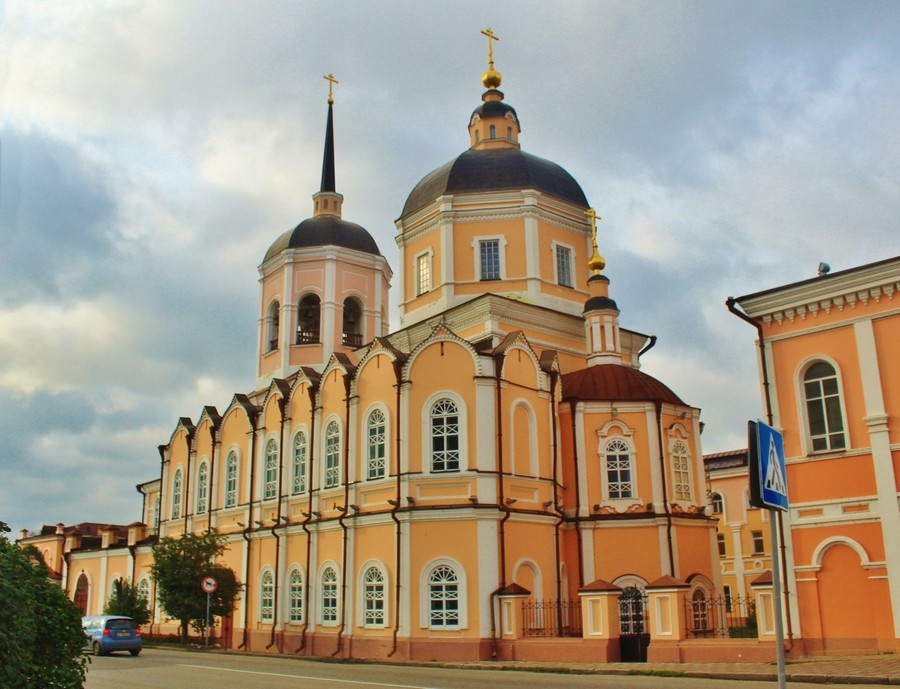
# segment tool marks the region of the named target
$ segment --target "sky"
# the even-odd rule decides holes
[[[322,77],[334,73],[337,188],[344,196],[343,218],[366,226],[397,273],[396,219],[417,180],[466,149],[468,117],[480,101],[489,27],[500,37],[493,52],[506,100],[520,115],[522,149],[566,167],[601,216],[599,242],[623,327],[660,338],[641,366],[702,412],[704,453],[745,447],[746,421],[762,415],[752,328],[726,311],[725,299],[813,277],[820,261],[840,270],[900,254],[900,2],[567,0],[420,2],[172,0],[16,0],[0,3],[0,518],[15,530],[82,521],[129,523],[142,518],[137,484],[159,476],[158,445],[167,443],[179,417],[198,418],[205,404],[225,409],[236,392],[250,392],[255,384],[259,262],[276,237],[312,214],[311,196],[319,186],[328,84]]]

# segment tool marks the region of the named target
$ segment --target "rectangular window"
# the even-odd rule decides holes
[[[429,254],[425,253],[416,258],[416,296],[421,295],[431,290],[431,259]]]
[[[570,248],[562,246],[556,246],[556,258],[557,278],[558,284],[568,287],[573,287],[574,283],[572,273],[572,253]]]
[[[763,531],[752,531],[751,533],[753,554],[758,555],[764,554],[765,550],[764,546]]]
[[[237,464],[236,459],[232,453],[226,463],[225,508],[235,507],[237,496]]]
[[[725,535],[722,533],[717,533],[717,539],[718,551],[719,557],[723,558],[726,557],[726,546]]]
[[[328,425],[326,432],[325,459],[325,465],[324,488],[333,488],[338,486],[341,482],[340,459],[340,430],[337,423],[333,422]]]
[[[724,593],[726,612],[731,613],[733,610],[733,602],[731,590],[730,586],[724,586]]]
[[[480,271],[480,278],[482,281],[489,280],[497,280],[501,279],[500,263],[500,248],[499,239],[492,239],[488,240],[480,240],[479,245]]]
[[[384,414],[380,410],[376,410],[369,416],[368,433],[368,456],[367,479],[372,480],[384,478],[386,471],[385,453],[386,449],[386,420]]]

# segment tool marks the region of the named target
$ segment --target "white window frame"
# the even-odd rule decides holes
[[[421,252],[414,257],[414,296],[417,297],[426,294],[434,289],[433,260],[433,249],[429,248],[428,250]],[[426,279],[428,280],[423,279],[423,274]]]
[[[718,514],[723,515],[723,520],[725,513],[725,497],[720,491],[713,491],[710,497],[710,501],[711,513],[715,515]],[[716,505],[717,501],[719,504],[719,508],[717,512]]]
[[[576,251],[575,246],[554,240],[551,243],[553,258],[554,283],[561,286],[574,289],[575,285],[575,263]],[[568,251],[568,267],[569,277],[571,284],[566,284],[561,281],[561,276],[559,270],[559,248]]]
[[[467,616],[468,608],[466,572],[462,565],[456,561],[448,558],[440,558],[430,562],[423,568],[420,578],[420,628],[429,629],[436,632],[445,631],[455,631],[468,629],[468,620]],[[431,613],[431,581],[432,573],[440,567],[448,567],[453,570],[456,576],[458,609],[457,610],[457,625],[433,625]]]
[[[339,588],[341,580],[340,571],[335,562],[329,562],[324,563],[319,573],[318,580],[319,623],[323,626],[328,626],[335,627],[339,625],[341,618]],[[334,580],[327,581],[328,587],[326,590],[325,576],[330,571],[334,573]],[[325,606],[326,600],[334,600],[334,605]],[[326,618],[326,614],[333,614],[333,618]],[[326,597],[329,592],[333,594]]]
[[[179,519],[182,515],[183,492],[184,488],[182,467],[178,466],[173,475],[172,486],[171,519]]]
[[[274,298],[267,308],[266,323],[266,339],[264,345],[264,351],[267,353],[277,351],[280,345],[280,304],[278,300]]]
[[[597,431],[598,439],[597,451],[599,460],[598,467],[601,484],[601,499],[603,503],[610,503],[620,509],[635,504],[641,504],[637,472],[635,447],[633,437],[635,431],[619,419],[613,419]],[[616,440],[623,442],[629,448],[631,484],[631,497],[611,497],[609,487],[609,476],[607,468],[607,457],[609,444]]]
[[[694,492],[693,485],[693,477],[691,467],[692,456],[687,441],[680,438],[675,438],[670,441],[669,450],[669,457],[672,474],[672,483],[671,492],[675,501],[681,503],[691,502]],[[684,453],[676,451],[683,447]]]
[[[455,395],[443,393],[433,396],[424,408],[428,411],[425,417],[426,431],[423,435],[423,444],[425,449],[423,453],[424,473],[435,475],[459,474],[468,467],[465,455],[465,439],[464,429],[466,429],[463,402]],[[456,408],[457,428],[456,432],[457,440],[457,467],[453,469],[445,469],[435,470],[435,453],[433,445],[434,429],[432,422],[435,405],[446,400],[452,402]]]
[[[333,490],[341,486],[342,480],[342,453],[343,449],[342,426],[340,420],[336,417],[330,417],[323,426],[322,449],[322,490]],[[330,445],[333,439],[336,439],[336,452],[332,454]],[[335,435],[330,435],[332,426],[337,429]],[[334,466],[329,464],[334,459]]]
[[[259,591],[258,618],[261,624],[273,624],[275,620],[275,580],[273,570],[269,567],[265,567],[260,574],[258,591]]]
[[[196,515],[202,515],[208,511],[209,489],[209,461],[204,457],[198,465],[196,480],[196,496],[195,503]]]
[[[389,580],[386,567],[379,561],[372,560],[365,563],[360,569],[358,587],[358,625],[362,627],[382,629],[387,627],[389,623]],[[380,584],[381,588],[380,597],[374,599],[370,594],[367,578],[370,571],[376,571],[381,577]],[[370,621],[368,605],[370,600],[379,600],[381,604],[381,620],[377,622]]]
[[[223,485],[223,505],[225,509],[235,508],[238,503],[240,476],[240,466],[239,455],[236,449],[230,447],[226,455]],[[233,466],[233,476],[230,474]]]
[[[293,437],[291,445],[291,495],[295,496],[304,494],[308,491],[307,480],[307,471],[309,455],[309,450],[308,435],[304,427],[297,430]],[[302,443],[298,442],[302,439]]]
[[[370,409],[366,415],[364,428],[365,438],[365,456],[364,481],[375,481],[384,479],[388,477],[389,457],[389,417],[386,410],[380,404]],[[380,441],[381,455],[373,457],[372,428],[372,422],[375,414],[381,414],[383,428]],[[372,468],[377,468],[380,464],[381,471],[372,476]],[[377,443],[374,447],[378,447]]]
[[[294,566],[287,572],[287,593],[286,600],[287,608],[285,620],[289,624],[303,624],[306,618],[305,601],[305,592],[306,580],[302,568],[298,566]],[[295,579],[295,574],[299,579],[299,588]],[[296,618],[295,613],[299,613]]]
[[[275,500],[278,496],[278,450],[279,446],[278,441],[275,437],[268,437],[264,443],[263,460],[263,474],[261,484],[261,499],[266,501]],[[274,448],[274,452],[270,453],[270,448]],[[270,458],[273,460],[270,465]]]
[[[489,282],[506,279],[506,265],[505,258],[507,242],[505,235],[487,235],[474,237],[471,245],[473,249],[475,270],[474,275],[476,281],[480,281]],[[484,277],[482,267],[482,244],[488,242],[496,242],[498,255],[498,276],[488,278]]]
[[[851,449],[849,430],[846,413],[844,388],[840,366],[832,358],[822,355],[806,358],[797,369],[795,379],[795,386],[798,403],[798,409],[800,428],[804,430],[801,435],[806,455],[814,455],[846,452]],[[833,369],[837,387],[837,396],[840,410],[844,448],[833,448],[828,436],[832,434],[826,432],[827,447],[823,449],[814,449],[814,443],[815,439],[812,435],[809,416],[805,383],[805,377],[809,369],[819,363],[827,364]],[[826,415],[826,430],[827,428],[827,413]]]

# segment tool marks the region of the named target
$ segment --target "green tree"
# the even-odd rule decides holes
[[[111,615],[120,615],[130,617],[139,625],[145,625],[150,621],[151,617],[148,601],[130,581],[115,580],[113,591],[104,608],[104,614]]]
[[[201,535],[187,534],[179,538],[164,537],[154,548],[154,559],[150,569],[156,583],[159,602],[168,615],[180,621],[182,642],[187,643],[189,626],[201,629],[205,626],[207,597],[201,589],[201,580],[207,576],[214,576],[219,586],[211,597],[210,610],[212,615],[223,616],[231,612],[240,586],[232,569],[214,564],[216,559],[226,550],[226,538],[213,532]]]
[[[81,613],[60,587],[49,580],[46,566],[37,551],[20,549],[5,536],[10,531],[5,523],[0,522],[0,687],[15,687],[19,689],[80,689],[84,684],[86,657],[81,653],[86,641],[81,626]]]

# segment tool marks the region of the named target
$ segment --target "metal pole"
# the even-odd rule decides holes
[[[209,637],[210,615],[210,600],[211,594],[207,593],[206,619],[205,632],[205,647],[208,648]]]
[[[777,510],[769,509],[770,536],[772,548],[773,605],[774,609],[778,676],[778,683],[779,689],[786,689],[785,655],[784,648],[784,632],[782,614],[781,576],[779,558],[777,557],[778,529],[776,524]]]

